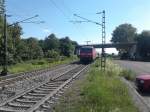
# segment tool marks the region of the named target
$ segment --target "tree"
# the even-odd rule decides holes
[[[5,0],[0,0],[0,15],[2,15],[4,13],[5,9]]]
[[[123,24],[119,25],[114,31],[113,30],[111,42],[116,43],[123,43],[134,42],[137,34],[136,29],[137,28],[135,28],[130,24]],[[125,52],[125,54],[129,52],[128,51],[131,49],[129,47],[121,48],[119,48],[118,46],[117,51],[118,49],[120,54],[124,54]]]
[[[137,36],[138,48],[137,47],[138,52],[142,57],[144,59],[150,59],[150,31],[143,31],[142,33]]]
[[[136,28],[135,28],[130,24],[123,24],[119,25],[114,31],[113,30],[112,37],[111,41],[114,43],[119,43],[134,42],[135,40],[135,38],[137,33],[136,32]]]
[[[21,42],[21,36],[23,33],[22,34],[22,29],[20,25],[19,24],[15,24],[13,25],[8,27],[8,46],[9,50],[8,48],[9,52],[9,55],[13,55],[14,60],[16,61],[18,59],[15,59],[19,56],[18,55],[16,52],[18,47],[16,47],[20,44],[17,44]]]
[[[28,47],[28,53],[29,59],[35,59],[43,57],[43,52],[41,47],[40,47],[37,39],[33,37],[31,37],[25,40],[26,44]]]
[[[57,51],[53,50],[48,50],[46,54],[46,57],[49,58],[58,59],[59,57],[59,53]]]
[[[75,46],[73,46],[72,41],[68,38],[70,37],[64,37],[66,38],[61,38],[60,41],[60,50],[62,55],[70,57],[74,52]]]
[[[15,47],[16,44],[17,43],[20,41],[20,36],[24,33],[22,31],[22,27],[18,24],[14,24],[13,26],[9,26],[8,29],[9,37],[13,39],[12,40]]]
[[[16,55],[17,53],[16,57],[16,61],[19,62],[27,60],[29,60],[28,51],[29,47],[27,46],[26,41],[25,39],[21,39],[21,40],[16,47],[17,51],[16,49]]]
[[[54,35],[56,34],[50,34],[44,41],[44,50],[45,52],[49,50],[58,50],[59,46],[59,39]]]

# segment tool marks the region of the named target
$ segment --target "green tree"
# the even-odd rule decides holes
[[[48,50],[46,54],[46,57],[49,58],[58,59],[59,57],[59,53],[57,51],[53,50]]]
[[[116,43],[123,43],[134,42],[137,35],[136,28],[134,27],[130,24],[123,24],[119,25],[114,31],[113,30],[111,42]],[[128,52],[130,49],[128,46],[127,47],[121,48],[118,47],[117,50],[118,50],[120,54],[128,54]]]
[[[8,27],[8,49],[9,53],[8,51],[9,55],[13,55],[10,57],[13,57],[14,61],[17,61],[18,56],[17,52],[17,48],[20,48],[18,46],[21,41],[22,29],[20,25],[19,24],[15,24],[13,25]]]
[[[29,60],[28,51],[29,48],[26,43],[26,40],[23,39],[22,38],[16,47],[17,51],[16,49],[16,55],[17,53],[16,57],[16,61],[21,62],[22,61]]]
[[[55,49],[53,50],[58,50],[59,46],[59,39],[54,35],[56,34],[50,34],[44,41],[44,51],[52,50]]]
[[[141,55],[143,59],[150,59],[150,31],[143,31],[142,33],[137,36],[138,48],[137,48],[140,55],[140,57]]]
[[[42,58],[43,57],[43,53],[42,49],[39,45],[38,40],[35,38],[31,37],[29,38],[24,40],[27,47],[27,56],[28,60],[33,59]]]
[[[112,39],[110,40],[114,43],[123,43],[130,42],[134,42],[137,32],[136,33],[136,28],[135,28],[130,24],[122,24],[117,27],[116,28],[113,32],[112,35]]]
[[[68,38],[70,37],[64,37],[66,38],[61,38],[60,41],[60,50],[62,55],[70,57],[74,52],[75,47],[72,43],[72,41]]]

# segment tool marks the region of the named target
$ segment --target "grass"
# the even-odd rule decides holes
[[[40,69],[49,68],[57,65],[62,64],[68,63],[76,60],[78,58],[65,58],[65,59],[57,61],[53,60],[43,59],[37,60],[33,60],[25,62],[19,63],[14,65],[8,66],[8,69],[9,73],[13,73],[11,74],[17,73],[30,71]]]
[[[79,101],[73,101],[76,102],[71,105],[73,109],[73,110],[70,109],[65,112],[138,112],[137,108],[134,105],[129,95],[128,90],[125,84],[120,81],[119,76],[122,69],[118,67],[115,65],[110,61],[107,63],[107,68],[105,73],[101,71],[99,66],[98,66],[100,62],[98,61],[93,64],[90,70],[89,70],[87,78],[84,80],[79,88],[80,88],[80,93],[77,97],[81,97],[76,99]],[[68,108],[67,105],[62,107],[61,107],[60,111],[59,109],[55,112],[61,112],[62,108]],[[70,96],[70,98],[72,98],[76,96]],[[72,93],[74,91],[73,89]]]
[[[126,79],[131,81],[135,81],[136,76],[135,72],[134,72],[131,70],[123,70],[120,72],[120,76],[124,77]]]

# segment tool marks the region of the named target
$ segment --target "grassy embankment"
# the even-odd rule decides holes
[[[8,66],[8,69],[9,73],[17,73],[30,71],[40,69],[48,68],[61,64],[63,64],[71,62],[77,60],[77,59],[76,57],[73,57],[69,58],[65,58],[61,60],[55,61],[57,60],[50,60],[46,59],[34,60],[29,61],[20,63],[14,65]]]
[[[100,70],[99,63],[98,61],[94,63],[90,69],[86,78],[79,82],[80,83],[74,87],[80,86],[77,89],[77,94],[75,93],[76,89],[70,90],[66,95],[70,97],[63,97],[61,101],[63,101],[61,103],[56,106],[56,112],[138,112],[137,108],[134,105],[128,92],[126,85],[122,82],[120,80],[118,76],[123,74],[122,69],[117,66],[110,61],[107,62],[107,68],[105,73]],[[79,91],[80,89],[80,93]]]

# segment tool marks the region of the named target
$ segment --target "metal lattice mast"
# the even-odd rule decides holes
[[[101,11],[103,12],[99,12],[95,14],[102,14],[102,22],[100,23],[93,21],[83,17],[80,16],[76,14],[73,15],[83,20],[85,21],[71,21],[69,22],[77,23],[88,22],[96,24],[101,26],[102,28],[102,47],[101,60],[101,68],[104,72],[105,71],[106,63],[105,49],[104,46],[106,39],[105,23],[105,10]]]
[[[103,10],[102,15],[102,47],[101,60],[101,68],[104,72],[105,70],[106,65],[106,61],[105,50],[104,45],[106,41],[106,37],[105,24],[105,10]]]

